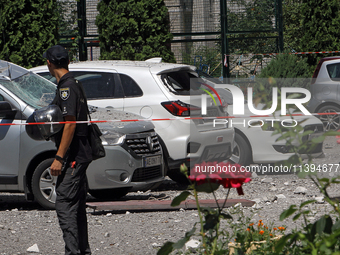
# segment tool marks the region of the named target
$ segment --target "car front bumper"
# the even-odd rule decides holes
[[[87,175],[89,184],[89,189],[95,190],[100,189],[127,188],[131,188],[131,191],[145,191],[158,184],[164,180],[165,176],[163,159],[161,164],[148,167],[144,167],[142,158],[136,158],[129,154],[125,149],[120,146],[105,146],[106,156],[91,163],[87,171]]]

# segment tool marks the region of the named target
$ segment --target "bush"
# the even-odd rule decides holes
[[[97,8],[99,12],[96,18],[96,24],[98,28],[100,43],[101,59],[141,60],[145,60],[154,57],[162,57],[165,62],[175,62],[174,54],[171,52],[170,45],[172,35],[170,32],[170,24],[167,9],[163,0],[104,0],[99,2]]]
[[[12,0],[10,1],[0,1],[0,58],[28,68],[43,64],[44,62],[42,55],[45,50],[51,46],[56,44],[58,35],[57,27],[59,14],[55,12],[56,6],[56,0],[48,0],[44,1],[32,0]]]
[[[311,73],[312,68],[307,64],[307,58],[297,55],[288,54],[288,51],[284,54],[280,54],[273,58],[267,66],[261,70],[261,74],[257,78],[280,78],[275,80],[275,86],[279,89],[283,87],[300,87],[308,89],[311,82],[312,72]],[[261,82],[266,90],[270,90],[273,85],[270,79],[267,80],[263,79]],[[254,90],[258,93],[258,87]]]
[[[262,69],[260,75],[257,77],[262,78],[266,78],[270,77],[279,78],[305,78],[312,77],[312,73],[310,72],[310,68],[307,63],[307,59],[299,56],[286,53],[284,54],[280,54],[273,58],[270,62],[266,67]]]

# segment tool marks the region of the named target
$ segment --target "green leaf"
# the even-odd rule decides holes
[[[309,241],[312,242],[314,242],[315,236],[317,232],[316,227],[316,221],[314,224],[310,224],[306,227],[310,229]]]
[[[288,234],[290,235],[283,236],[283,237],[279,239],[275,245],[275,253],[278,254],[279,254],[286,245],[286,244],[288,240],[293,238],[295,236],[292,234]]]
[[[169,242],[169,241],[165,243],[160,249],[159,251],[158,249],[157,255],[167,255],[171,253],[174,249],[173,248],[173,244],[175,243],[171,242]]]
[[[207,214],[209,215],[206,215],[205,220],[204,229],[206,230],[215,229],[216,225],[220,222],[219,221],[218,215],[211,214]]]
[[[332,230],[333,232],[339,229],[340,229],[340,220],[339,220],[332,226]]]
[[[326,136],[336,136],[340,134],[336,131],[331,130],[326,132],[323,134]]]
[[[196,230],[196,229],[194,226],[191,231],[186,232],[185,237],[181,239],[172,245],[174,249],[181,249],[185,244],[187,242],[190,240],[191,236],[193,236]]]
[[[316,202],[316,200],[309,200],[307,201],[306,201],[300,204],[300,209],[301,209],[305,206],[312,203]]]
[[[316,137],[311,140],[311,142],[316,144],[319,143],[323,142],[325,138],[325,136],[318,136],[320,137]]]
[[[302,136],[304,136],[314,133],[314,131],[310,130],[304,132],[303,131]]]
[[[303,213],[299,213],[297,214],[293,217],[293,221],[297,220],[301,215]]]
[[[297,211],[296,207],[295,209],[296,205],[292,205],[289,207],[290,208],[282,212],[280,216],[280,220],[282,221],[290,216]]]
[[[181,194],[174,198],[171,204],[172,207],[177,206],[181,204],[181,202],[185,201],[189,195],[190,195],[192,194],[188,191],[185,191],[181,193]]]
[[[322,216],[319,220],[315,222],[316,226],[316,231],[320,236],[323,233],[326,225],[326,220],[325,216]]]
[[[322,178],[317,180],[320,182],[329,183],[329,178]]]
[[[217,214],[217,209],[209,207],[201,207],[201,211],[205,214]]]
[[[222,219],[233,219],[231,215],[230,214],[222,213],[220,215]]]
[[[212,183],[203,183],[205,184],[197,185],[196,188],[197,192],[201,192],[212,193],[212,192],[217,190],[219,188],[220,184]]]
[[[326,223],[324,231],[325,233],[330,234],[332,233],[333,222],[331,217],[328,215],[325,216],[326,220]]]

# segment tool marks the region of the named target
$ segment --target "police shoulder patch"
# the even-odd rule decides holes
[[[62,100],[67,100],[69,98],[70,94],[70,89],[68,88],[60,88],[60,96]]]

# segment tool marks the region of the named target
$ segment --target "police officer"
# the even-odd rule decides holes
[[[52,103],[58,105],[62,112],[65,122],[64,128],[58,133],[54,137],[57,149],[55,158],[50,168],[52,176],[58,176],[56,188],[57,197],[55,206],[60,226],[63,233],[63,237],[65,244],[65,255],[92,254],[88,242],[88,233],[86,211],[86,197],[87,193],[86,170],[92,159],[90,146],[87,137],[87,124],[77,124],[73,121],[87,121],[87,103],[81,83],[76,80],[68,70],[69,58],[67,50],[58,44],[48,49],[42,56],[47,59],[47,64],[50,74],[56,78],[58,85],[56,95]]]

